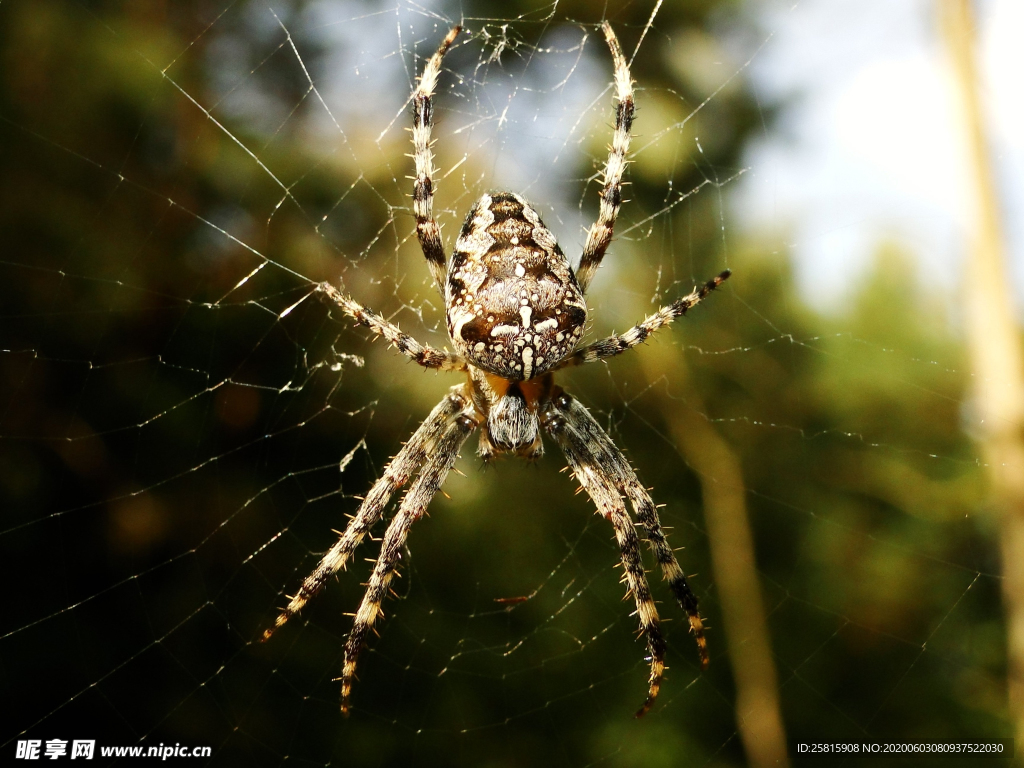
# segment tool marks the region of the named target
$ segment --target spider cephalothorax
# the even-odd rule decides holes
[[[538,416],[540,397],[550,389],[550,376],[543,375],[573,351],[583,334],[587,313],[583,293],[553,234],[545,227],[538,213],[518,194],[505,192],[483,195],[468,214],[448,267],[445,296],[449,335],[457,352],[467,359],[478,410],[487,417],[481,432],[480,455],[487,460],[500,451],[514,452],[528,458],[538,458],[542,453]]]
[[[634,112],[632,82],[627,64],[610,24],[601,27],[614,59],[617,108],[615,131],[605,170],[598,219],[591,228],[578,266],[574,271],[535,209],[514,192],[484,194],[469,212],[450,259],[446,259],[439,228],[432,215],[433,159],[430,147],[432,100],[443,57],[462,29],[453,27],[425,67],[412,97],[416,176],[412,197],[418,238],[436,286],[445,299],[447,328],[455,353],[424,346],[326,281],[315,287],[358,323],[385,337],[401,352],[426,368],[464,372],[468,381],[453,387],[388,465],[364,499],[354,518],[262,638],[266,639],[296,613],[346,564],[361,541],[381,518],[394,492],[409,485],[388,528],[345,648],[340,708],[347,714],[358,654],[376,619],[402,556],[409,529],[425,512],[470,434],[480,428],[480,454],[485,460],[504,452],[534,460],[542,454],[542,433],[547,433],[564,453],[578,481],[613,528],[619,546],[624,573],[650,653],[649,695],[636,716],[645,714],[656,700],[663,676],[665,645],[643,566],[636,531],[623,499],[628,499],[664,577],[687,617],[697,642],[702,666],[708,665],[703,626],[694,596],[662,529],[654,503],[627,460],[585,408],[554,382],[554,370],[613,357],[635,346],[698,303],[730,275],[728,270],[626,331],[578,348],[588,316],[584,295],[610,243],[621,200],[621,188]]]

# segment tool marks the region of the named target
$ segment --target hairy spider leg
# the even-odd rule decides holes
[[[467,399],[460,413],[447,421],[443,432],[434,443],[424,467],[405,495],[394,518],[386,531],[376,563],[346,642],[341,683],[341,712],[348,716],[350,697],[358,656],[377,618],[383,615],[382,604],[401,559],[409,531],[413,524],[423,516],[431,500],[440,488],[458,456],[462,445],[478,425],[472,406]]]
[[[731,270],[726,270],[686,296],[682,297],[663,307],[624,333],[610,336],[593,342],[578,350],[558,364],[553,370],[602,360],[618,355],[642,343],[652,334],[661,328],[670,324],[704,299],[730,276]]]
[[[576,275],[580,287],[586,293],[611,241],[615,223],[622,201],[622,178],[626,165],[631,133],[631,127],[635,114],[633,83],[628,66],[620,45],[610,25],[606,20],[602,28],[613,58],[617,99],[616,123],[611,147],[603,174],[604,184],[601,194],[598,219],[590,228]]]
[[[595,504],[599,513],[612,524],[619,548],[624,573],[623,579],[634,598],[641,630],[646,637],[650,656],[649,690],[647,698],[635,715],[639,718],[649,711],[658,696],[664,672],[665,643],[660,627],[658,613],[647,581],[634,525],[619,491],[613,483],[615,470],[604,466],[605,462],[601,452],[596,452],[578,423],[582,404],[569,409],[569,395],[557,394],[546,413],[542,423],[564,453],[575,476]]]
[[[624,486],[624,490],[632,505],[637,518],[647,531],[647,538],[664,577],[679,605],[687,614],[688,622],[697,646],[701,667],[705,671],[709,665],[709,659],[703,621],[699,613],[697,596],[693,593],[663,530],[653,501],[646,489],[641,485],[633,470],[626,463],[629,470]],[[609,440],[608,445],[625,461],[618,449]]]
[[[595,463],[611,475],[618,490],[629,498],[637,519],[645,527],[647,539],[664,578],[682,609],[686,611],[691,631],[694,635],[702,668],[706,669],[709,663],[704,627],[698,608],[698,599],[691,589],[663,530],[652,498],[640,482],[633,467],[608,435],[580,402],[563,392],[553,401],[553,407],[565,415],[598,457]]]
[[[445,439],[452,422],[466,407],[469,401],[464,394],[464,385],[458,385],[436,406],[403,447],[387,465],[382,476],[372,487],[343,533],[304,582],[297,593],[277,618],[274,626],[267,629],[262,636],[262,641],[268,640],[274,632],[302,609],[323,587],[329,578],[345,568],[353,553],[373,526],[379,521],[391,497],[430,462],[436,445]]]
[[[432,209],[433,195],[433,154],[431,149],[432,99],[440,72],[442,60],[461,30],[461,26],[454,26],[425,65],[413,96],[413,129],[414,158],[416,174],[413,191],[413,207],[417,225],[417,236],[435,284],[443,298],[445,293],[446,257],[439,226],[433,217]]]
[[[466,371],[466,362],[462,357],[445,350],[439,350],[422,344],[412,337],[400,330],[397,326],[361,304],[329,283],[324,281],[316,286],[316,291],[324,294],[360,325],[368,327],[376,334],[385,338],[400,352],[425,368],[450,371]]]

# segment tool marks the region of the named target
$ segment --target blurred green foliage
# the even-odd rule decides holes
[[[711,630],[712,669],[700,675],[684,621],[669,623],[670,673],[656,711],[640,722],[629,718],[644,693],[645,665],[617,576],[612,536],[550,454],[534,467],[507,460],[482,470],[468,454],[411,539],[411,559],[381,632],[362,657],[353,718],[340,719],[336,682],[344,636],[368,569],[361,561],[271,644],[256,641],[396,448],[453,381],[416,370],[312,300],[279,318],[317,280],[344,274],[348,288],[423,336],[438,339],[438,319],[409,216],[405,132],[393,130],[376,144],[379,162],[311,146],[310,122],[322,113],[273,8],[319,86],[335,75],[315,3],[37,2],[0,3],[0,226],[3,232],[0,482],[6,521],[0,540],[10,585],[0,643],[4,672],[5,738],[95,738],[106,744],[209,743],[217,764],[620,765],[741,764],[724,641]],[[634,355],[680,355],[690,381],[649,381],[630,357],[564,377],[626,450],[659,502],[713,628],[722,624],[701,519],[700,484],[669,437],[668,418],[692,393],[741,459],[790,737],[854,739],[1005,735],[1002,628],[993,529],[982,508],[978,458],[960,423],[968,377],[945,303],[920,287],[910,253],[883,243],[872,272],[827,316],[804,303],[777,234],[745,241],[723,225],[730,188],[746,141],[772,122],[773,108],[756,102],[734,50],[760,34],[737,2],[666,2],[632,66],[639,87],[638,152],[609,273],[594,286],[595,331],[620,328],[727,265],[735,276],[704,308]],[[511,73],[542,36],[570,19],[588,26],[608,17],[631,52],[652,10],[648,5],[486,3],[461,5],[469,29],[508,35]],[[603,124],[585,132],[576,184],[599,168],[607,138]],[[258,91],[270,129],[238,119],[230,100],[243,89]],[[347,143],[371,143],[380,125],[361,125],[349,109],[342,124]],[[440,120],[470,108],[458,83],[438,96]],[[442,187],[463,211],[479,191],[467,170],[464,191],[453,174]],[[427,48],[447,24],[414,14]],[[340,6],[346,18],[390,9],[354,3]],[[595,184],[578,198],[585,215],[596,209]],[[459,156],[439,144],[445,169]],[[672,196],[706,183],[678,206]],[[531,597],[507,608],[498,598]]]

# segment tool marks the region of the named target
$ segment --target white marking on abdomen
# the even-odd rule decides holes
[[[523,362],[523,367],[524,379],[529,379],[533,368],[533,349],[530,347],[525,347],[521,354]]]
[[[475,315],[469,312],[462,312],[454,319],[452,331],[452,337],[464,341],[461,335],[462,327],[471,320],[474,319]]]

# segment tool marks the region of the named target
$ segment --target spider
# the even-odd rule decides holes
[[[728,270],[624,332],[579,347],[587,319],[585,293],[609,245],[622,200],[621,190],[634,114],[634,98],[629,68],[613,30],[606,21],[602,29],[612,56],[618,106],[613,139],[605,169],[598,218],[589,231],[578,268],[574,270],[535,209],[516,193],[485,193],[471,209],[448,260],[433,213],[432,100],[444,57],[462,29],[454,26],[425,65],[412,96],[415,174],[413,201],[417,235],[433,279],[444,300],[448,333],[456,353],[425,346],[327,281],[315,287],[358,324],[366,326],[424,368],[464,373],[467,380],[453,387],[388,464],[347,527],[263,636],[264,641],[304,607],[347,563],[400,487],[409,486],[388,528],[345,646],[341,685],[341,710],[347,717],[358,655],[382,610],[382,602],[400,562],[409,532],[440,488],[470,434],[479,429],[479,456],[486,461],[506,452],[533,461],[543,455],[542,432],[546,432],[562,450],[576,478],[615,532],[628,591],[634,596],[641,632],[646,636],[650,667],[647,698],[635,716],[647,714],[657,698],[664,672],[665,642],[642,562],[636,530],[622,497],[628,498],[667,583],[688,618],[704,669],[709,662],[698,604],[662,528],[653,501],[626,458],[586,408],[554,382],[555,370],[611,358],[645,341],[653,333],[683,315],[730,276]]]

